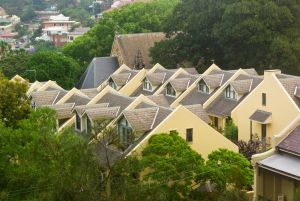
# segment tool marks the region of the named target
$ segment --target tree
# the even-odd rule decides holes
[[[82,64],[88,64],[95,56],[109,56],[116,31],[121,34],[130,33],[158,32],[163,30],[161,24],[171,12],[174,6],[177,4],[178,0],[157,0],[149,3],[136,3],[127,5],[121,8],[108,13],[105,13],[96,25],[87,33],[84,36],[77,38],[74,42],[64,45],[63,52],[75,59]]]
[[[4,41],[0,41],[0,59],[4,56],[8,54],[11,50],[11,46],[5,42]]]
[[[23,83],[16,81],[11,81],[4,77],[4,76],[0,71],[0,120],[4,125],[12,127],[16,127],[19,120],[26,118],[30,111],[30,105],[28,100],[26,94],[28,87],[28,83]]]
[[[54,80],[63,87],[68,88],[72,88],[79,79],[80,76],[83,71],[78,64],[78,63],[71,58],[59,53],[54,52],[50,51],[42,51],[36,53],[31,56],[27,64],[28,68],[29,66],[31,70],[36,70],[37,80],[42,81]],[[34,81],[33,78],[29,80]]]
[[[112,187],[113,191],[112,200],[162,200],[184,200],[188,198],[193,190],[195,184],[194,182],[196,178],[204,177],[204,172],[205,168],[204,159],[199,154],[192,150],[188,144],[176,133],[172,133],[170,134],[157,134],[150,138],[148,146],[143,150],[141,158],[128,157],[115,165],[112,174]],[[198,186],[203,181],[198,180]],[[119,197],[122,199],[114,199]]]
[[[0,69],[4,74],[6,77],[11,78],[17,74],[18,74],[21,76],[26,76],[27,64],[28,60],[29,62],[30,55],[24,50],[14,50],[16,51],[11,51],[9,52],[4,56],[0,59]]]
[[[18,129],[7,128],[0,124],[0,176],[1,174],[0,189],[1,195],[8,200],[75,200],[79,201],[90,200],[101,200],[100,192],[101,188],[101,172],[99,163],[94,154],[94,148],[86,141],[76,135],[70,130],[64,132],[60,134],[56,134],[56,126],[55,111],[46,108],[31,112],[28,119],[20,121]]]
[[[260,148],[261,142],[257,140],[250,140],[247,142],[240,140],[237,144],[239,148],[239,153],[240,153],[250,161],[252,156],[252,155],[256,154],[260,152]]]
[[[255,67],[260,73],[263,69],[270,68],[280,68],[287,73],[300,74],[299,65],[300,67],[300,9],[298,0],[278,1],[271,0],[263,1],[259,0],[247,1],[234,0],[228,1],[217,0],[212,2],[203,0],[187,0],[177,5],[172,14],[164,24],[164,30],[172,42],[161,42],[166,45],[158,45],[150,51],[153,56],[155,61],[167,63],[169,67],[173,65],[172,58],[179,62],[190,61],[196,66],[199,62],[202,67],[210,65],[212,58],[225,69],[236,67]],[[165,50],[169,55],[164,56]],[[169,46],[173,47],[170,51]]]
[[[247,189],[253,182],[253,170],[251,169],[251,165],[249,161],[242,155],[226,149],[221,149],[212,152],[208,157],[206,164],[209,171],[208,175],[207,175],[211,182],[215,183],[218,190],[221,192],[225,191],[227,186],[232,186],[238,189],[243,189],[243,188]]]
[[[232,142],[237,143],[238,141],[238,129],[237,127],[231,119],[227,121],[225,126],[224,133],[225,137],[231,140]]]

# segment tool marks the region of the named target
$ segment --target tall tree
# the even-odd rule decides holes
[[[28,100],[26,94],[28,87],[28,83],[23,83],[16,81],[11,81],[4,77],[4,76],[0,71],[0,121],[4,123],[7,126],[16,127],[19,120],[26,118],[30,111],[30,105]]]
[[[99,21],[88,33],[83,36],[78,38],[72,43],[67,44],[63,49],[63,52],[75,59],[82,64],[89,63],[95,56],[108,56],[110,53],[115,34],[117,32],[121,34],[130,33],[134,33],[157,32],[162,31],[162,23],[171,12],[175,5],[177,4],[178,0],[156,0],[149,3],[136,3],[127,5],[121,8],[108,13],[103,14],[103,15]]]
[[[260,0],[243,1],[237,0],[218,0],[214,1],[198,0],[186,0],[177,5],[173,13],[165,23],[165,31],[172,41],[170,42],[163,42],[151,51],[154,58],[154,62],[161,62],[170,67],[174,58],[177,62],[191,61],[195,65],[199,65],[204,67],[210,64],[212,59],[214,60],[224,68],[253,67],[260,71],[267,68],[280,68],[285,72],[289,73],[300,74],[300,9],[298,0],[277,1],[273,0],[268,0],[264,1]],[[170,52],[169,47],[171,42],[172,48],[170,53],[165,55],[164,52]]]

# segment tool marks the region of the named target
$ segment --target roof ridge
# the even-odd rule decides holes
[[[160,108],[158,107],[157,106],[157,110],[152,123],[150,129],[153,129],[153,127],[157,118],[158,113]]]

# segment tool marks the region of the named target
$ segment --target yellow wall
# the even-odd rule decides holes
[[[237,107],[232,111],[231,116],[233,120],[238,127],[239,133],[239,140],[243,140],[248,141],[250,138],[250,122],[249,117],[258,109],[273,113],[271,122],[267,127],[267,143],[268,139],[277,134],[283,129],[289,125],[299,114],[299,110],[298,108],[284,89],[275,76],[275,72],[265,72],[265,76],[264,79],[259,86],[250,93],[247,98],[240,103],[238,107]],[[253,121],[252,133],[261,136],[261,125]],[[262,93],[266,93],[266,106],[262,106]]]
[[[238,147],[233,143],[218,132],[187,109],[182,106],[180,106],[171,114],[159,125],[153,130],[151,132],[147,137],[137,148],[134,152],[138,154],[146,147],[149,139],[152,135],[162,133],[167,133],[173,130],[177,130],[182,138],[186,140],[186,129],[193,128],[193,142],[189,144],[195,151],[202,155],[203,159],[207,159],[207,157],[211,152],[220,148],[226,148],[233,151],[238,152]]]
[[[138,74],[137,74],[124,86],[119,90],[120,93],[125,96],[130,96],[141,84],[141,83],[145,77],[146,75],[146,71],[147,70],[143,69],[139,71]]]

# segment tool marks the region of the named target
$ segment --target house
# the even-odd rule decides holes
[[[43,30],[47,30],[50,27],[60,27],[67,31],[70,31],[71,29],[76,23],[75,21],[70,20],[70,17],[67,17],[62,14],[58,14],[60,15],[54,15],[50,16],[48,20],[42,22],[42,26]]]
[[[67,42],[72,42],[78,37],[83,35],[89,31],[91,29],[88,27],[77,27],[75,28],[72,31],[68,32],[67,37]]]
[[[116,34],[114,41],[112,46],[111,55],[117,57],[120,65],[125,64],[131,68],[138,69],[147,68],[147,69],[152,67],[151,63],[150,52],[149,53],[150,48],[154,46],[155,43],[165,39],[164,33],[159,32],[157,33],[149,33],[127,34]]]
[[[203,105],[209,115],[211,119],[211,124],[218,129],[224,130],[227,121],[233,119],[235,122],[235,118],[232,115],[232,111],[241,103],[242,103],[245,98],[261,83],[263,79],[259,76],[247,73],[248,72],[242,69],[239,69],[234,75],[222,88],[222,89],[215,93],[212,98]]]
[[[235,75],[236,71],[231,71],[233,70],[228,71],[220,69],[217,65],[213,64],[189,87],[189,88],[172,103],[171,107],[176,108],[179,104],[184,105],[190,105],[199,104],[203,105],[220,89]]]
[[[44,39],[43,37],[39,37],[35,40],[39,40],[40,39],[48,41],[48,40],[54,44],[52,45],[54,45],[58,47],[62,47],[67,43],[68,39],[68,33],[69,33],[65,27],[59,26],[51,26],[53,27],[48,27],[44,29],[43,30],[45,34],[49,39]]]
[[[81,89],[96,88],[98,87],[107,80],[110,76],[112,74],[117,70],[119,66],[118,61],[116,57],[95,57],[92,61],[87,68],[85,72],[81,77],[79,82],[77,84],[77,88]]]
[[[91,131],[93,127],[98,120],[103,120],[105,119],[112,120],[118,116],[128,105],[132,103],[134,99],[123,95],[114,89],[107,85],[105,88],[86,104],[81,106],[76,106],[74,112],[76,116],[75,130],[79,132],[84,132]]]
[[[300,196],[300,124],[300,114],[295,119],[288,124],[283,130],[272,137],[272,149],[266,152],[252,156],[252,163],[254,167],[255,172],[254,177],[254,198],[263,198],[266,200],[281,200],[290,201],[299,200]]]
[[[115,71],[108,79],[107,84],[113,88],[118,91],[122,94],[126,96],[128,96],[133,93],[134,89],[132,86],[134,86],[141,82],[144,77],[146,73],[146,69],[136,70],[137,69],[132,69],[127,66],[123,64],[120,68]]]
[[[125,155],[140,154],[147,144],[151,136],[161,133],[167,133],[177,131],[181,137],[187,141],[191,147],[205,158],[206,158],[211,151],[221,148],[227,148],[230,150],[237,152],[238,150],[237,146],[214,129],[208,124],[209,118],[207,114],[203,109],[201,105],[196,105],[187,107],[179,106],[175,109],[160,106],[146,102],[140,102],[136,104],[129,105],[123,112],[114,122],[117,128],[119,142],[122,146]],[[187,117],[189,118],[182,118]]]
[[[298,92],[298,88],[300,85],[300,77],[282,74],[280,70],[265,70],[263,80],[236,108],[232,110],[232,117],[239,130],[239,140],[247,141],[253,137],[255,137],[261,140],[265,143],[270,144],[271,137],[280,132],[299,115],[300,109],[299,111],[300,101]]]
[[[157,64],[151,68],[145,75],[145,76],[141,82],[136,85],[132,86],[133,87],[135,88],[134,92],[131,94],[129,95],[132,96],[137,96],[141,94],[146,95],[152,95],[166,82],[172,77],[177,70],[178,69],[167,69],[160,65],[161,64]]]
[[[180,68],[166,81],[154,94],[154,95],[158,95],[160,94],[165,95],[165,96],[168,101],[170,105],[192,85],[201,75],[197,73],[198,74],[190,74],[187,70],[187,69]]]

